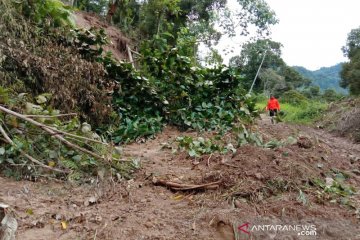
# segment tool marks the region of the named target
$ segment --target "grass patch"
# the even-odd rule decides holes
[[[281,111],[285,114],[281,118],[282,121],[309,125],[320,119],[325,110],[328,108],[328,103],[321,102],[314,100],[310,100],[308,101],[304,101],[299,104],[283,103],[280,102]],[[257,109],[264,111],[267,101],[266,99],[262,99],[256,105]]]

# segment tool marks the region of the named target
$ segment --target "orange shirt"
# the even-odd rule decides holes
[[[266,109],[269,110],[280,110],[280,106],[278,100],[274,98],[271,98],[268,102]]]

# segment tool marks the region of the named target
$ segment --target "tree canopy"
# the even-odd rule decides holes
[[[261,39],[249,42],[244,45],[239,55],[230,59],[230,65],[234,67],[238,67],[246,77],[247,81],[246,84],[248,88],[252,83],[263,57],[265,56],[261,71],[255,84],[255,90],[275,94],[280,94],[291,89],[298,88],[308,85],[310,81],[299,74],[296,70],[291,67],[287,66],[281,57],[281,50],[282,44],[268,39]]]
[[[356,95],[360,95],[360,26],[359,28],[353,29],[348,35],[347,39],[346,44],[342,49],[345,56],[349,58],[349,62],[343,64],[343,68],[341,72],[341,76],[342,80],[341,79],[340,85],[345,88],[349,88],[350,94]]]

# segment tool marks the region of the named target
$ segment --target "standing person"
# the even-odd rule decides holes
[[[268,101],[266,108],[269,112],[269,114],[271,118],[271,122],[274,123],[274,116],[276,116],[278,112],[279,110],[280,112],[280,105],[277,99],[272,95],[271,95],[269,100]]]

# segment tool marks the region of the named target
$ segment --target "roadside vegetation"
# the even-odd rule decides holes
[[[318,99],[307,99],[305,96],[298,92],[290,92],[292,93],[285,94],[279,98],[281,110],[277,118],[278,121],[282,121],[292,123],[311,125],[322,118],[324,113],[327,109],[330,104],[326,101]],[[265,108],[267,104],[268,99],[263,95],[259,95],[258,98],[257,107],[260,111],[265,112]],[[291,95],[290,99],[287,98]]]
[[[0,0],[0,175],[18,180],[30,180],[41,186],[46,181],[42,197],[37,199],[39,191],[22,186],[20,190],[9,184],[0,189],[1,196],[14,205],[24,233],[48,230],[53,239],[112,239],[116,236],[144,239],[194,239],[195,232],[207,236],[198,235],[195,239],[217,239],[213,225],[220,228],[229,223],[213,216],[216,211],[238,219],[239,213],[244,216],[266,216],[291,217],[296,220],[305,215],[338,219],[339,215],[348,217],[352,221],[358,217],[360,209],[357,191],[360,161],[354,144],[327,136],[322,139],[323,130],[303,127],[316,124],[318,128],[340,126],[343,135],[359,139],[359,100],[345,97],[330,89],[322,91],[307,78],[285,63],[281,56],[282,44],[269,39],[270,26],[277,23],[276,16],[264,0],[238,0],[241,9],[237,13],[226,7],[227,0],[159,0],[139,1],[77,0],[66,4],[58,0],[42,0],[22,1]],[[254,28],[256,32],[226,67],[214,46],[222,36],[249,35]],[[343,84],[353,96],[357,94],[357,52],[353,48],[353,42],[348,42],[350,63],[345,64]],[[265,108],[269,94],[280,99],[281,112],[277,120],[297,124],[271,124],[258,118]],[[248,93],[263,58],[263,66],[253,87],[253,93]],[[77,26],[78,17],[92,27],[84,29]],[[210,53],[203,57],[199,52],[200,46],[206,46]],[[73,188],[66,181],[78,183],[81,194]],[[228,233],[237,233],[236,225],[232,224]],[[189,201],[179,208],[176,201]],[[60,191],[51,189],[56,181]],[[91,13],[76,13],[78,8]],[[350,112],[339,111],[339,105]],[[358,36],[356,30],[349,41]],[[0,177],[0,182],[11,181]],[[165,219],[169,222],[157,224]]]

